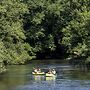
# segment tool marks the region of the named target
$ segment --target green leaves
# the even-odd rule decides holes
[[[6,60],[6,49],[2,41],[0,39],[0,62],[3,62],[3,60]]]
[[[25,33],[23,27],[23,18],[25,13],[28,13],[28,9],[27,5],[22,2],[18,0],[19,1],[15,0],[13,1],[11,0],[4,0],[0,2],[0,36],[1,40],[0,44],[1,48],[0,53],[0,60],[2,60],[2,62],[5,61],[10,64],[24,64],[26,61],[31,60],[33,55],[32,54],[32,50],[30,49],[30,45],[28,45],[28,49],[26,48],[27,44],[24,42],[26,39]]]
[[[44,18],[45,14],[42,12],[40,13],[36,13],[36,14],[33,18],[32,22],[35,24],[41,24],[42,20],[44,20]]]
[[[0,48],[0,56],[2,63],[5,59],[8,63],[18,64],[20,63],[22,64],[33,58],[35,58],[37,52],[45,52],[45,50],[48,50],[48,52],[56,51],[59,47],[59,52],[65,52],[64,54],[68,52],[68,53],[72,54],[73,52],[77,52],[79,56],[84,56],[89,57],[90,47],[89,43],[90,41],[90,5],[89,0],[44,0],[2,0],[0,3]],[[65,47],[64,48],[63,50],[61,46]]]
[[[0,14],[1,13],[7,16],[8,17],[10,18],[8,19],[12,18],[10,19],[15,19],[16,17],[16,19],[20,17],[18,16],[22,16],[24,13],[28,12],[27,5],[24,4],[19,1],[17,2],[16,0],[12,1],[13,0],[6,0],[8,1],[4,0],[0,2],[0,12],[1,10]]]
[[[65,4],[68,5],[68,8],[66,10],[67,13],[69,8],[70,9],[71,13],[70,11],[71,14],[65,17],[68,17],[70,21],[68,21],[70,22],[66,21],[67,24],[64,28],[63,26],[62,33],[63,31],[62,44],[63,44],[68,47],[68,48],[67,52],[70,53],[72,54],[70,55],[73,55],[81,57],[89,57],[90,53],[89,55],[90,50],[89,43],[90,45],[89,41],[90,41],[88,37],[89,37],[90,33],[89,34],[90,28],[90,24],[89,26],[90,22],[89,23],[90,19],[90,9],[89,11],[90,6],[87,5],[89,5],[88,0],[83,0],[85,1],[79,0],[81,1],[76,0],[72,0],[70,3],[70,7],[69,6],[69,4]]]

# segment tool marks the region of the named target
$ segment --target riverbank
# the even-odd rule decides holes
[[[1,74],[5,72],[6,72],[6,68],[2,69],[4,68],[0,68],[0,74]]]
[[[5,71],[6,73],[6,68],[4,64],[2,63],[0,63],[0,74],[4,73]]]

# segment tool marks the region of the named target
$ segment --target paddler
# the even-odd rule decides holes
[[[54,69],[52,70],[52,74],[56,75],[54,74],[56,74],[56,70]]]

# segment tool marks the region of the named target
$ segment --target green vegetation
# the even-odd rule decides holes
[[[6,70],[6,69],[3,62],[0,62],[0,74],[7,71]]]
[[[89,63],[90,61],[90,4],[89,0],[1,0],[0,3],[0,61],[2,62],[6,62],[9,64],[23,64],[28,61],[35,58],[47,55],[50,55],[51,57],[54,55],[58,55],[54,57],[56,57],[61,55],[64,57],[66,57],[66,55],[70,57],[86,57],[86,63]]]

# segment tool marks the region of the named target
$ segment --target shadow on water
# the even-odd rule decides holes
[[[41,61],[37,60],[39,61],[34,61],[27,65],[12,65],[7,67],[8,69],[7,73],[2,75],[0,75],[0,90],[90,90],[90,72],[88,71],[84,72],[84,71],[77,70],[72,66],[67,63],[60,61],[52,60],[54,61],[49,60],[51,61]],[[38,76],[33,76],[31,73],[33,69],[33,67],[37,67],[39,66],[44,71],[48,69],[49,68],[55,68],[57,72],[57,76],[56,77],[52,77]]]

